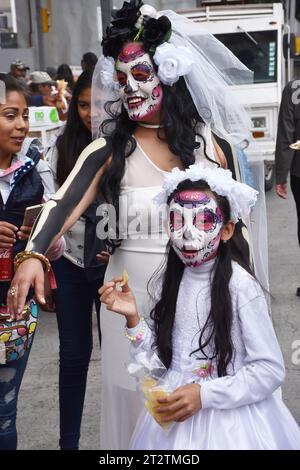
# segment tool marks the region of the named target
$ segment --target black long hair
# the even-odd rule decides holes
[[[232,274],[232,260],[236,261],[254,277],[253,273],[250,267],[249,250],[248,244],[238,229],[231,239],[225,243],[221,241],[211,279],[211,308],[204,326],[201,331],[199,338],[199,349],[191,351],[191,355],[199,351],[206,356],[205,347],[209,344],[214,344],[214,354],[217,359],[217,371],[219,376],[226,375],[227,367],[234,355],[234,349],[231,336],[231,332],[233,313],[229,284]],[[153,347],[157,348],[160,358],[166,367],[170,366],[172,358],[172,332],[174,323],[178,293],[185,266],[177,255],[169,242],[167,260],[164,272],[161,297],[151,312],[150,316],[153,321],[155,338]],[[196,182],[186,180],[179,184],[174,193],[170,196],[169,201],[173,198],[175,193],[187,189],[194,189],[206,191],[211,189],[207,183],[201,180]],[[224,226],[230,219],[230,206],[226,198],[213,193],[217,203],[222,212]]]
[[[72,97],[69,108],[66,126],[63,134],[57,140],[58,157],[57,168],[57,179],[60,186],[62,185],[74,167],[79,156],[86,146],[92,142],[92,138],[91,131],[83,124],[78,112],[78,107],[77,107],[79,95],[85,90],[92,87],[92,71],[85,71],[79,77],[74,88]]]

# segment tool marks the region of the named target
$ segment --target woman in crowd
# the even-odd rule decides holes
[[[92,350],[92,316],[94,303],[96,308],[99,336],[100,341],[100,306],[98,290],[102,284],[105,270],[105,264],[99,262],[96,256],[105,248],[104,242],[96,238],[96,227],[97,221],[96,210],[102,200],[99,196],[90,207],[86,209],[78,221],[65,233],[66,249],[62,258],[53,264],[57,285],[54,295],[58,324],[60,344],[60,360],[59,385],[60,407],[60,449],[78,449],[80,433],[80,429],[86,386],[87,373]],[[75,85],[72,99],[70,105],[66,124],[62,132],[47,151],[46,158],[52,170],[57,190],[62,186],[73,169],[80,154],[92,142],[91,129],[91,101],[92,71],[87,71],[82,73]]]
[[[1,90],[5,90],[5,99],[0,102],[0,263],[0,348],[1,352],[0,369],[0,450],[15,450],[17,446],[16,415],[19,390],[30,352],[36,324],[38,309],[33,297],[34,293],[31,289],[26,298],[26,303],[20,315],[19,328],[12,320],[6,305],[6,299],[8,291],[12,296],[18,294],[11,285],[13,257],[24,250],[31,228],[23,224],[26,207],[36,205],[49,199],[55,192],[53,179],[48,165],[40,159],[40,153],[36,140],[25,139],[29,129],[29,114],[26,91],[18,80],[6,74],[0,74],[0,80]],[[64,241],[60,239],[48,252],[47,256],[51,259],[56,259],[62,254],[64,247]],[[23,337],[24,327],[28,328],[28,332]],[[40,282],[44,283],[44,274]],[[14,339],[16,335],[20,335],[19,339]]]

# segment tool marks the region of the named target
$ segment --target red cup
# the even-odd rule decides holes
[[[12,248],[0,248],[0,282],[8,282],[12,280],[13,276],[13,253]]]

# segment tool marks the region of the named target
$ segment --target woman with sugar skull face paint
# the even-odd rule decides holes
[[[264,293],[254,276],[234,233],[235,223],[239,217],[246,216],[256,201],[257,192],[246,185],[233,181],[227,170],[205,168],[203,164],[193,165],[186,171],[175,171],[165,178],[164,190],[156,198],[158,203],[168,203],[170,236],[167,260],[163,271],[161,292],[147,322],[141,318],[133,292],[128,285],[116,291],[116,279],[107,283],[100,289],[102,302],[111,310],[125,317],[127,321],[126,332],[134,362],[129,366],[129,370],[136,372],[142,390],[147,390],[148,403],[140,415],[130,443],[131,450],[258,450],[300,449],[300,432],[299,427],[275,390],[280,386],[284,378],[284,366],[282,356],[270,318]],[[149,402],[155,391],[160,393],[152,410]],[[166,370],[157,383],[157,370]],[[145,387],[151,382],[153,388]],[[161,394],[168,390],[167,397]]]
[[[14,283],[18,288],[19,295],[13,299],[8,299],[12,313],[17,316],[27,288],[32,283],[35,287],[37,296],[41,302],[44,294],[39,281],[42,274],[42,265],[37,253],[44,253],[58,233],[64,233],[78,218],[99,192],[99,186],[106,200],[112,205],[108,210],[110,217],[109,247],[114,253],[109,262],[106,279],[116,276],[126,269],[136,293],[140,311],[147,313],[150,300],[146,288],[148,281],[163,259],[168,239],[161,218],[151,200],[161,191],[164,175],[176,167],[183,169],[196,162],[203,161],[208,166],[217,167],[226,162],[220,150],[213,142],[212,131],[220,137],[237,143],[248,139],[248,130],[244,111],[237,105],[227,84],[234,82],[234,77],[225,78],[223,63],[209,62],[207,51],[193,51],[193,39],[187,38],[182,28],[193,33],[194,25],[173,12],[160,13],[138,0],[132,0],[116,12],[103,40],[103,54],[95,70],[93,81],[93,100],[96,105],[92,111],[92,131],[97,139],[83,151],[68,179],[42,213],[35,226],[25,252],[18,260]],[[125,365],[129,360],[128,344],[124,335],[120,334],[120,318],[111,316],[103,309],[101,313],[102,347],[102,380],[101,447],[108,449],[126,449],[141,406],[136,398],[135,381],[128,376]],[[203,44],[209,44],[236,74],[250,72],[225,47],[211,36],[206,35]],[[98,237],[107,236],[107,229],[100,224],[97,228]],[[210,77],[209,81],[199,80],[205,74]],[[123,410],[121,423],[119,413],[120,406]],[[118,221],[118,227],[113,226],[113,219]],[[202,95],[201,103],[194,97]]]

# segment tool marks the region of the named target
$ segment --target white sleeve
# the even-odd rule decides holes
[[[204,382],[201,385],[202,408],[231,409],[250,404],[263,400],[273,393],[280,385],[284,379],[285,371],[282,355],[269,314],[266,300],[263,294],[254,298],[237,310],[242,332],[242,338],[246,352],[245,364],[232,376],[227,376]]]

